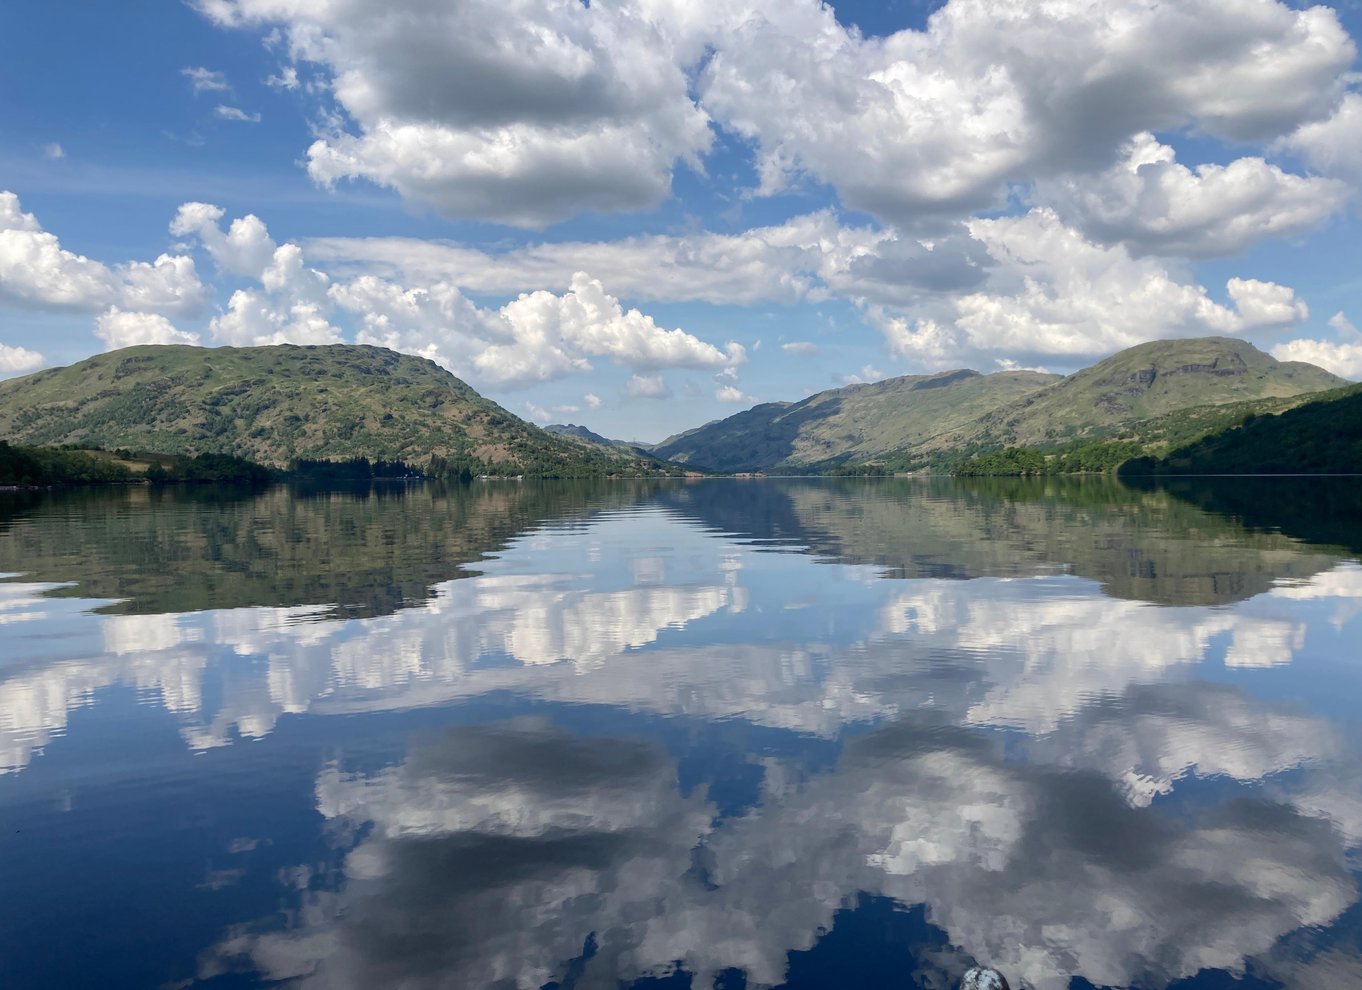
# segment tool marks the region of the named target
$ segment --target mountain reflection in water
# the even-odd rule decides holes
[[[437,485],[349,494],[112,491],[0,498],[0,645],[0,960],[19,985],[402,987],[949,987],[976,958],[1034,986],[1352,986],[1362,982],[1356,855],[1362,836],[1357,719],[1362,611],[1357,495],[1327,480],[1263,482],[1247,504],[1241,488],[1128,489],[1106,480],[960,483],[932,480]]]

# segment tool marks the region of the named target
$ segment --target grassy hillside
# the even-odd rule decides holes
[[[921,445],[939,432],[963,425],[989,410],[1029,395],[1057,380],[1057,376],[1021,371],[984,375],[971,371],[954,371],[928,376],[909,376],[821,392],[795,403],[767,403],[665,440],[651,449],[656,456],[713,470],[742,471],[789,467],[825,466],[862,461],[903,448]]]
[[[1071,449],[1076,469],[1109,468],[1129,457],[1167,450],[1242,421],[1246,415],[1279,412],[1303,401],[1301,397],[1350,384],[1320,368],[1297,362],[1280,362],[1243,341],[1227,338],[1156,341],[1134,347],[1065,378],[1025,371],[983,375],[968,370],[907,377],[819,393],[799,402],[762,405],[670,438],[650,449],[659,456],[717,470],[867,468],[884,470],[945,469],[966,457],[1013,448]],[[1023,468],[1031,474],[1046,457],[1036,453]]]
[[[657,473],[658,466],[637,458],[610,458],[583,445],[549,435],[514,416],[429,360],[364,345],[305,346],[244,347],[140,346],[98,355],[76,364],[0,383],[0,438],[31,445],[72,444],[109,449],[124,448],[168,454],[223,453],[282,468],[297,458],[399,460],[425,467],[433,459],[446,470],[555,476],[607,473]]]
[[[1162,458],[1145,457],[1123,465],[1122,474],[1329,474],[1362,473],[1362,385],[1329,392],[1276,415],[1250,415],[1241,423],[1175,449]]]
[[[1351,384],[1319,367],[1299,362],[1280,362],[1243,340],[1215,337],[1198,339],[1156,341],[1132,347],[1019,400],[994,409],[960,429],[943,431],[927,445],[928,449],[962,448],[968,446],[1055,445],[1075,440],[1105,438],[1139,423],[1148,423],[1182,410],[1255,400],[1285,399]]]

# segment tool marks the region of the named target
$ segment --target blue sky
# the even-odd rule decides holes
[[[1247,0],[1030,4],[992,0],[823,6],[810,2],[462,0],[212,0],[110,4],[17,0],[0,15],[7,56],[0,63],[0,375],[12,376],[132,343],[372,342],[431,357],[526,419],[581,422],[611,436],[651,440],[746,407],[856,381],[957,367],[1073,369],[1144,339],[1225,334],[1362,379],[1362,311],[1357,189],[1362,179],[1362,96],[1357,93],[1358,10]]]

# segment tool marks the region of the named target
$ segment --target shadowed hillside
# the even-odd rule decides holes
[[[1123,465],[1122,474],[1342,474],[1362,473],[1362,385],[1332,393],[1275,415],[1253,415],[1241,424],[1212,434],[1174,450],[1161,459],[1142,458]]]

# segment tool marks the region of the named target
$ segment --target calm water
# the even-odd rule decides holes
[[[1362,986],[1362,565],[1362,499],[1357,482],[1282,481],[1131,491],[1111,483],[753,482],[436,487],[358,494],[109,491],[0,497],[0,986],[33,987],[584,988],[649,987],[947,988],[975,958],[1044,990],[1074,986],[1340,988]]]

